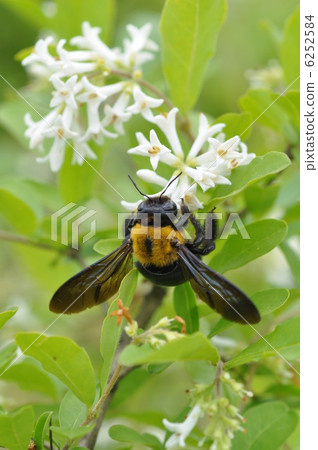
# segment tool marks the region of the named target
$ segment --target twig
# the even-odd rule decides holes
[[[49,242],[41,242],[34,239],[33,238],[20,235],[2,230],[0,230],[0,239],[7,241],[31,246],[51,251],[54,251],[68,256],[78,262],[79,265],[84,268],[87,266],[85,262],[80,254],[79,250],[76,250],[68,247],[64,248],[57,244],[53,244],[53,241],[48,243]]]
[[[100,409],[103,404],[113,388],[119,377],[122,367],[120,364],[118,364],[106,388],[99,400],[93,409],[89,417],[85,419],[83,423],[82,422],[82,426],[84,426],[95,420]]]
[[[219,398],[220,398],[221,394],[221,376],[223,368],[223,363],[220,359],[217,365],[217,370],[215,378],[216,393],[216,397]]]
[[[100,412],[96,422],[96,424],[92,431],[82,438],[79,445],[81,445],[91,450],[93,450],[95,446],[99,432],[102,426],[103,420],[113,395],[120,380],[124,378],[128,373],[132,371],[135,367],[124,367],[121,371],[114,384],[112,389],[105,399],[100,408]],[[153,286],[151,291],[146,295],[139,313],[136,319],[140,328],[145,328],[156,310],[161,304],[167,289],[157,286]],[[124,334],[123,334],[115,355],[113,366],[118,367],[117,359],[123,349],[129,342],[129,338]],[[116,369],[113,369],[112,372],[113,374]]]

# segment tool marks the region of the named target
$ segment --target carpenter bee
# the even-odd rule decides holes
[[[260,321],[259,311],[251,301],[241,290],[201,261],[201,257],[210,253],[215,248],[216,228],[216,221],[212,213],[212,220],[202,227],[200,222],[192,215],[182,200],[181,215],[177,218],[177,205],[165,193],[167,189],[181,174],[170,181],[160,196],[150,197],[140,191],[132,179],[130,178],[139,193],[146,198],[138,207],[136,212],[125,222],[125,237],[120,247],[66,281],[55,293],[50,303],[50,310],[56,313],[76,313],[104,302],[116,294],[124,277],[133,268],[133,253],[137,260],[135,264],[144,277],[156,284],[167,286],[174,286],[189,281],[199,298],[228,320],[240,323],[256,323]],[[189,240],[184,237],[184,230],[190,220],[195,230],[195,237]],[[208,224],[211,228],[210,236],[206,237],[206,231]]]

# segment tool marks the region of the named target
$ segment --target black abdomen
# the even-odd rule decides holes
[[[137,268],[141,273],[145,277],[155,284],[159,285],[168,286],[175,286],[181,284],[185,282],[189,279],[184,274],[178,261],[172,265],[163,267],[157,267],[153,265],[150,265],[146,267],[137,261],[135,264]]]

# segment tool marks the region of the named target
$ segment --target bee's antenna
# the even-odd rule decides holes
[[[150,200],[152,200],[149,196],[143,193],[138,187],[130,175],[128,175],[128,177],[133,184],[137,191],[143,196]]]
[[[181,176],[182,172],[181,171],[178,175],[171,180],[170,181],[165,188],[161,194],[160,193],[159,199],[161,198],[164,193],[165,193],[168,188],[175,180]]]

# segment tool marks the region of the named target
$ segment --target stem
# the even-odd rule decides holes
[[[82,422],[82,426],[89,424],[91,422],[96,419],[99,410],[107,398],[109,394],[113,388],[119,376],[122,369],[122,365],[118,364],[105,390],[102,394],[99,400],[93,409],[89,417],[85,419],[83,423]]]
[[[216,397],[219,398],[220,398],[221,394],[221,376],[223,368],[224,363],[220,360],[217,365],[217,370],[215,379],[216,391]]]
[[[127,72],[118,70],[110,70],[110,75],[126,78],[133,80],[137,83],[143,86],[154,93],[157,97],[161,98],[165,101],[164,102],[169,109],[172,109],[174,106],[167,96],[150,83],[145,80],[141,79],[135,78],[132,73]]]
[[[95,406],[92,411],[81,424],[81,426],[85,426],[96,420],[99,411],[102,407],[105,402],[107,406],[108,404],[107,400],[109,395],[117,381],[122,369],[122,365],[118,364],[105,390],[102,394],[99,400]],[[68,450],[70,447],[74,442],[74,440],[71,440],[66,443],[62,448],[62,450]]]
[[[61,246],[46,242],[40,242],[32,238],[20,235],[2,230],[0,230],[0,239],[10,242],[13,242],[21,244],[28,245],[47,250],[54,251],[59,252],[57,253],[65,254],[71,258],[78,262],[78,263],[82,268],[86,268],[86,264],[81,256],[79,251],[68,247],[62,248]]]
[[[145,295],[140,311],[136,319],[140,328],[144,329],[147,325],[156,310],[161,304],[166,293],[166,289],[159,286],[154,285],[149,293]],[[86,447],[91,450],[94,449],[103,421],[105,415],[110,401],[115,391],[117,383],[135,368],[133,367],[125,367],[120,373],[114,385],[112,390],[106,398],[100,409],[100,413],[96,422],[96,424],[92,431],[82,438],[79,445]],[[119,355],[124,347],[130,342],[126,335],[122,335],[121,340],[117,349],[116,354],[114,359],[117,360]]]

